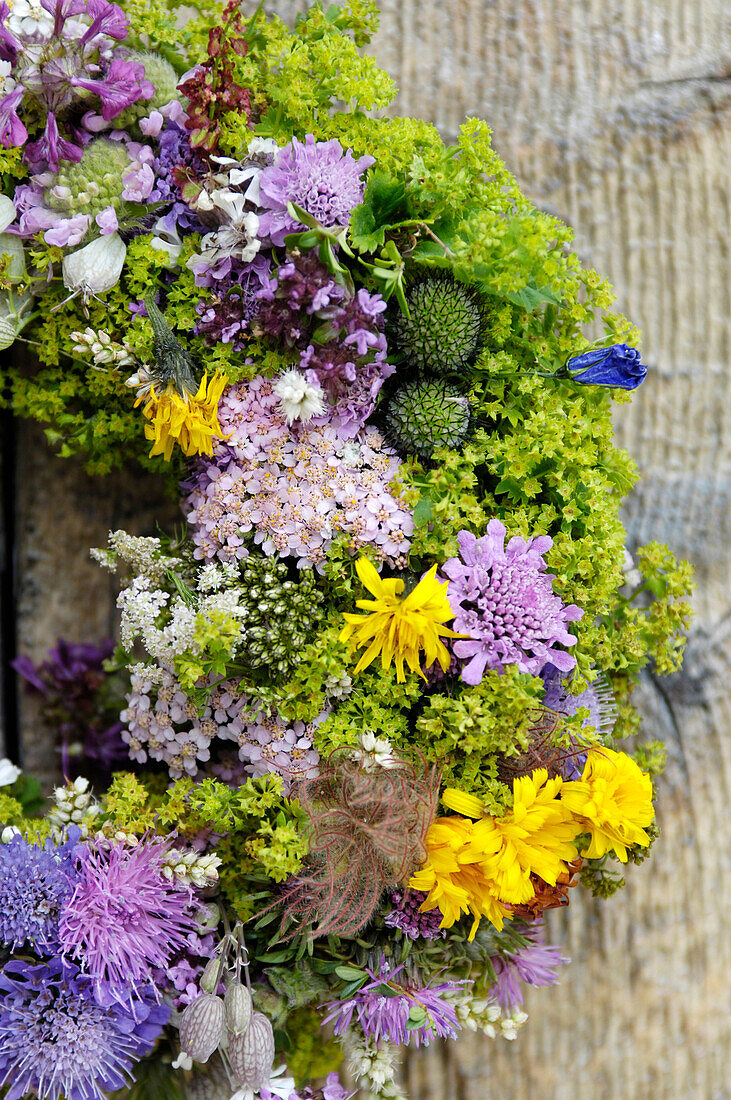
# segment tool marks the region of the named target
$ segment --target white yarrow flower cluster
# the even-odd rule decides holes
[[[115,573],[121,561],[127,564],[131,573],[142,574],[154,582],[160,581],[170,569],[174,569],[183,563],[180,559],[163,555],[160,550],[161,540],[155,537],[133,536],[122,529],[109,533],[108,539],[109,549],[94,548],[90,551],[92,558],[104,567]]]
[[[239,576],[239,569],[233,563],[227,562],[225,563],[208,563],[202,567],[198,575],[197,589],[201,592],[215,591],[234,585]]]
[[[108,333],[103,330],[96,331],[88,326],[84,331],[76,331],[71,333],[71,339],[75,341],[72,350],[79,356],[91,355],[95,367],[109,366],[120,367],[130,367],[134,362],[134,358],[126,345],[113,341]]]
[[[274,386],[274,391],[279,399],[283,411],[289,424],[297,420],[306,423],[314,417],[323,414],[325,407],[323,393],[321,387],[308,381],[306,377],[295,368],[291,368],[281,375]]]
[[[406,1100],[405,1095],[396,1082],[395,1078],[398,1068],[399,1047],[383,1039],[378,1042],[365,1036],[359,1029],[352,1027],[345,1034],[343,1044],[349,1067],[362,1091],[370,1090],[376,1095],[384,1100]]]

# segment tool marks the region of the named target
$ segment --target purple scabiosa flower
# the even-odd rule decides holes
[[[162,869],[168,843],[149,838],[132,847],[117,843],[82,846],[78,862],[79,878],[72,897],[66,902],[59,925],[59,937],[65,957],[79,962],[92,979],[95,999],[101,1004],[128,1003],[146,987],[158,997],[157,984],[174,954],[186,948],[186,935],[197,927],[192,912],[190,889],[164,878]]]
[[[554,665],[548,664],[540,672],[545,686],[543,702],[544,707],[559,714],[570,716],[576,714],[579,709],[589,708],[589,717],[584,720],[583,727],[592,729],[602,735],[610,735],[617,718],[617,709],[610,683],[601,675],[580,694],[572,695],[567,691],[559,670]],[[564,780],[576,780],[581,777],[586,757],[585,753],[579,751],[578,742],[575,743],[576,752],[566,758],[561,767],[561,774]]]
[[[305,228],[288,213],[287,204],[291,202],[301,207],[321,224],[327,227],[345,227],[349,225],[351,212],[363,200],[364,186],[361,176],[375,161],[372,156],[364,156],[355,161],[351,151],[345,152],[337,139],[317,143],[311,134],[306,136],[304,144],[295,137],[290,144],[280,149],[273,165],[261,172],[259,190],[259,204],[265,212],[261,218],[259,230],[262,237],[268,236],[274,245],[283,246],[285,235]]]
[[[72,853],[80,835],[78,829],[71,829],[69,841],[57,847],[49,838],[44,844],[30,844],[18,833],[6,844],[0,845],[0,942],[14,950],[27,945],[41,955],[53,955],[59,948],[59,917],[75,888],[77,877]]]
[[[567,630],[566,623],[583,617],[583,610],[574,605],[565,606],[552,590],[553,577],[545,572],[546,566],[543,555],[554,543],[548,535],[525,540],[516,536],[505,545],[506,528],[499,519],[489,521],[486,534],[478,539],[468,531],[459,532],[460,557],[449,559],[442,568],[449,581],[447,595],[454,614],[453,629],[469,639],[455,641],[452,647],[456,656],[465,663],[461,675],[464,682],[475,685],[481,682],[486,668],[502,671],[506,664],[515,663],[520,671],[537,675],[546,663],[550,662],[565,673],[576,665],[575,657],[554,646],[575,644],[576,637]]]
[[[546,944],[543,922],[536,921],[519,929],[520,934],[530,942],[517,952],[494,957],[490,959],[496,975],[496,981],[490,992],[493,999],[505,1012],[511,1012],[523,1003],[522,983],[540,987],[558,984],[558,967],[569,962],[569,958],[563,955],[559,947]]]
[[[573,380],[585,384],[595,384],[632,390],[638,387],[644,380],[647,374],[647,366],[641,362],[640,351],[625,344],[620,344],[591,350],[569,359],[563,371],[571,373]]]
[[[382,956],[378,972],[366,970],[371,979],[347,1000],[331,1002],[324,1007],[330,1010],[321,1024],[333,1023],[335,1035],[344,1035],[355,1017],[365,1035],[378,1043],[383,1040],[400,1045],[409,1045],[413,1039],[413,1046],[427,1045],[436,1038],[454,1038],[460,1028],[455,1009],[445,996],[456,992],[464,983],[450,981],[436,985],[420,987],[404,980],[398,981],[403,965],[392,970],[387,960]]]
[[[399,930],[411,940],[442,938],[446,933],[441,929],[442,913],[438,908],[422,912],[420,908],[428,895],[423,892],[407,888],[394,890],[391,894],[392,908],[385,916],[384,923],[388,926]]]
[[[105,1100],[109,1091],[130,1087],[132,1065],[151,1050],[169,1016],[170,1009],[147,995],[136,1001],[133,1011],[119,1005],[103,1008],[92,996],[91,980],[75,967],[55,958],[44,964],[36,965],[20,960],[10,960],[0,972],[0,1086],[6,1085],[5,1100],[19,1100],[31,1094],[41,1100]]]

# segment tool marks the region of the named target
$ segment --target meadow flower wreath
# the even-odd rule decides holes
[[[691,570],[656,543],[627,554],[619,506],[637,476],[630,457],[613,446],[610,410],[645,378],[633,326],[611,311],[611,288],[569,250],[570,230],[529,203],[491,148],[486,123],[469,118],[451,147],[425,121],[384,116],[395,87],[362,50],[377,26],[372,0],[309,9],[290,31],[278,18],[204,1],[193,15],[170,0],[15,0],[0,4],[0,344],[28,340],[37,361],[8,371],[5,389],[17,414],[41,420],[51,445],[98,475],[132,461],[165,478],[181,498],[185,529],[163,538],[114,531],[94,557],[119,575],[120,645],[61,642],[42,665],[17,660],[61,741],[66,779],[44,814],[37,784],[6,761],[0,767],[0,1093],[8,1100],[344,1098],[351,1093],[336,1072],[343,1059],[366,1094],[397,1098],[396,1053],[471,1028],[511,1040],[524,1021],[523,986],[553,984],[564,956],[544,938],[543,912],[565,904],[577,883],[606,898],[623,881],[612,865],[642,862],[655,836],[652,777],[662,768],[662,746],[618,747],[639,725],[629,697],[638,673],[650,660],[661,675],[679,667]]]

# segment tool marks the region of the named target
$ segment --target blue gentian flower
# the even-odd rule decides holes
[[[568,362],[565,369],[572,374],[573,380],[581,383],[603,385],[631,390],[637,388],[645,379],[647,372],[647,366],[641,362],[640,351],[625,344],[619,344],[608,347],[590,350],[572,358]]]

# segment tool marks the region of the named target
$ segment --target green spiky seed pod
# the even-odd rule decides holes
[[[131,161],[123,144],[100,138],[93,141],[84,149],[82,157],[78,163],[62,162],[53,184],[46,192],[45,198],[51,208],[68,216],[75,214],[85,214],[92,218],[111,205],[118,212],[124,204],[121,195],[124,185],[123,178],[130,171]]]
[[[146,78],[154,85],[155,91],[151,99],[138,101],[125,109],[111,121],[114,129],[130,129],[139,119],[147,116],[154,110],[158,110],[176,97],[178,77],[172,65],[162,57],[155,54],[132,51],[127,55],[127,60],[143,63]]]
[[[241,577],[246,613],[243,617],[242,658],[253,669],[265,667],[276,677],[289,677],[299,662],[305,645],[311,641],[322,618],[321,604],[322,595],[315,582],[314,574],[311,570],[303,571],[298,581],[287,580],[287,565],[280,560],[251,555],[242,562]]]
[[[409,381],[394,392],[387,404],[384,413],[384,426],[388,440],[402,455],[415,455],[423,459],[430,459],[437,448],[444,447],[457,448],[468,435],[470,423],[470,411],[468,399],[458,388],[442,379],[426,379]]]
[[[461,373],[473,365],[482,346],[483,306],[478,292],[454,279],[450,272],[440,272],[430,274],[411,285],[406,293],[410,316],[395,311],[390,318],[388,332],[389,345],[411,369],[442,375]]]

